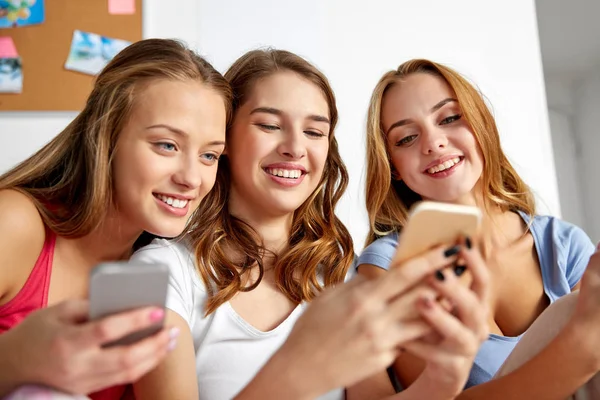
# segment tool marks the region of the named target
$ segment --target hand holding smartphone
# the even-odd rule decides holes
[[[90,278],[90,292],[89,297],[90,303],[89,320],[95,320],[107,316],[141,307],[152,306],[165,308],[169,277],[168,267],[163,264],[147,264],[141,263],[135,264],[124,262],[101,263],[91,271]],[[107,347],[131,344],[154,334],[161,330],[164,323],[163,319],[144,329],[132,333],[120,339],[104,344],[103,347]]]
[[[397,250],[391,263],[392,267],[419,255],[439,245],[453,246],[460,237],[474,237],[478,235],[481,224],[482,214],[478,207],[428,201],[423,201],[418,203],[410,210],[407,224],[403,228],[399,238]],[[470,282],[470,278],[466,272],[461,279]]]

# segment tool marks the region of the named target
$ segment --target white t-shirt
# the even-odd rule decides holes
[[[239,393],[253,378],[266,362],[284,343],[298,318],[307,307],[306,303],[299,304],[282,323],[271,331],[264,332],[256,329],[239,316],[228,302],[223,304],[207,317],[204,316],[207,291],[195,267],[194,256],[184,243],[179,243],[162,239],[156,239],[149,245],[139,250],[132,256],[131,261],[142,262],[159,262],[167,264],[170,270],[170,280],[166,306],[180,315],[189,325],[193,338],[195,351],[199,393],[199,400],[229,400]],[[321,396],[318,400],[340,400],[345,398],[344,389],[338,389]],[[346,280],[350,279],[355,270],[351,267]]]

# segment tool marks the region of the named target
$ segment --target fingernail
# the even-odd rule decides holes
[[[165,314],[163,309],[156,309],[151,312],[149,317],[152,322],[156,322],[160,321],[164,318],[164,314]]]
[[[457,277],[461,276],[465,271],[466,269],[466,265],[458,265],[454,267],[454,272]]]
[[[432,299],[428,297],[423,297],[421,301],[424,307],[428,309],[431,309],[433,306],[433,301]]]
[[[171,340],[175,339],[179,336],[180,330],[178,327],[172,327],[169,332],[169,336]]]
[[[460,251],[460,246],[458,245],[456,245],[452,247],[446,250],[445,249],[444,255],[446,258],[455,255]]]
[[[437,270],[435,273],[435,278],[440,281],[444,281],[445,279],[445,277],[442,271],[441,270]]]
[[[471,249],[472,245],[472,243],[470,237],[466,236],[468,237],[465,237],[465,246],[468,248],[466,249]]]
[[[177,342],[177,340],[178,339],[174,338],[170,340],[168,345],[167,350],[169,352],[173,351],[175,349]]]

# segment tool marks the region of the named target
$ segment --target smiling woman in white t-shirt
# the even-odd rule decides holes
[[[158,240],[134,254],[133,261],[166,262],[171,270],[168,320],[182,329],[177,347],[159,368],[134,385],[136,399],[163,399],[300,398],[343,399],[345,387],[389,365],[397,352],[398,345],[437,330],[456,328],[458,320],[434,304],[417,310],[413,303],[419,298],[437,295],[431,287],[415,284],[456,259],[456,251],[444,258],[444,249],[436,249],[410,266],[404,266],[397,276],[370,282],[362,278],[343,285],[354,275],[353,242],[347,230],[335,215],[335,207],[349,181],[334,134],[338,115],[334,95],[325,76],[301,57],[281,50],[255,50],[239,58],[225,75],[234,91],[233,120],[227,134],[227,149],[221,158],[215,187],[201,204],[186,235],[175,241]],[[466,379],[471,359],[485,334],[484,312],[475,295],[454,298],[457,307],[470,311],[472,326],[459,328],[474,332],[447,360],[455,366],[457,357],[468,364],[461,379]],[[461,252],[477,275],[484,270],[476,253],[465,250]],[[429,382],[420,393],[421,398],[434,398],[435,382]],[[455,284],[449,292],[463,294],[469,290]],[[194,196],[192,186],[182,189],[181,196]],[[316,298],[324,288],[336,287]],[[435,318],[437,325],[425,322]],[[485,289],[485,277],[479,285]]]

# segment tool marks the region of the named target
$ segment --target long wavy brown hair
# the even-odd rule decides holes
[[[230,116],[232,95],[230,87],[225,78],[206,61],[177,41],[164,39],[147,39],[132,44],[116,55],[98,76],[84,108],[72,122],[52,140],[30,157],[0,177],[0,189],[16,189],[28,195],[36,205],[46,226],[60,236],[75,238],[83,236],[97,228],[106,215],[108,209],[107,205],[113,204],[112,161],[118,137],[130,114],[136,98],[137,90],[142,84],[154,79],[185,81],[190,80],[202,82],[221,93]]]
[[[259,80],[281,71],[291,71],[314,83],[323,93],[329,106],[331,129],[329,137],[329,151],[322,178],[316,189],[306,201],[295,211],[287,248],[275,257],[274,269],[278,288],[292,301],[297,303],[313,299],[322,288],[342,282],[354,258],[352,239],[347,229],[335,215],[335,208],[348,183],[348,173],[339,153],[337,141],[333,133],[338,117],[335,97],[327,79],[319,70],[302,58],[290,52],[279,50],[254,50],[245,54],[232,65],[225,75],[234,92],[233,109],[234,114],[244,103]],[[230,186],[230,172],[226,155],[220,160],[215,187],[201,204],[187,235],[195,251],[196,265],[209,293],[206,309],[207,316],[239,292],[253,290],[260,282],[264,274],[263,258],[267,252],[257,232],[250,225],[229,214],[228,201]],[[244,284],[252,268],[259,268],[259,278],[251,285]],[[234,259],[236,254],[244,254],[245,260]]]
[[[410,189],[402,182],[392,178],[391,158],[381,120],[382,103],[387,90],[391,87],[402,83],[403,79],[414,73],[427,73],[443,79],[453,89],[464,117],[471,129],[482,152],[483,158],[483,172],[480,179],[484,202],[483,207],[498,206],[502,210],[520,210],[532,216],[535,212],[535,204],[533,195],[530,189],[517,174],[502,150],[496,123],[480,92],[457,72],[446,66],[428,60],[416,59],[401,64],[397,70],[390,71],[383,75],[374,89],[369,105],[367,125],[367,150],[366,203],[370,226],[366,246],[378,238],[391,232],[399,232],[406,222],[409,208],[416,202],[421,200],[421,196]]]

